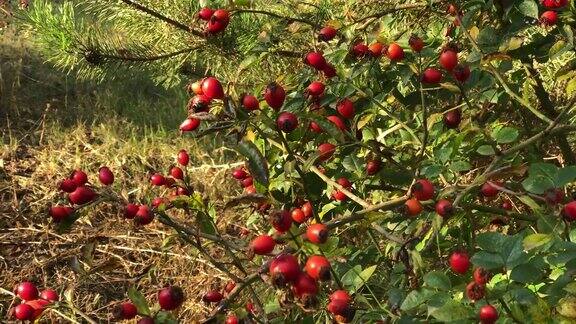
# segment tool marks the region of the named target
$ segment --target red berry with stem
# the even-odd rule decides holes
[[[479,315],[480,322],[483,324],[492,324],[496,322],[498,320],[499,316],[498,311],[491,305],[485,305],[480,308]]]
[[[466,65],[459,64],[452,70],[452,74],[454,78],[458,81],[462,83],[466,82],[469,78],[471,74],[470,68]]]
[[[436,203],[435,208],[437,214],[443,217],[445,217],[449,216],[453,214],[454,210],[452,203],[449,200],[443,199],[441,200],[440,200]]]
[[[316,69],[317,70],[322,70],[324,69],[326,65],[326,61],[322,53],[316,52],[310,52],[305,56],[304,63]]]
[[[34,310],[30,305],[26,304],[20,304],[14,307],[14,316],[16,319],[24,321],[31,320],[34,318]]]
[[[179,128],[181,132],[188,132],[193,131],[199,127],[200,126],[201,120],[196,118],[187,118],[180,124]]]
[[[386,55],[392,61],[401,61],[404,57],[404,52],[402,48],[398,44],[394,43],[393,43],[388,46],[388,47]]]
[[[322,133],[323,131],[323,130],[317,123],[312,121],[313,122],[310,122],[309,128],[312,132],[317,133]]]
[[[52,206],[49,211],[49,214],[56,223],[60,222],[66,219],[72,215],[74,211],[74,209],[68,206]]]
[[[224,289],[225,292],[227,293],[231,293],[234,288],[236,287],[236,283],[233,281],[228,281]]]
[[[576,221],[576,201],[573,201],[566,204],[563,209],[563,214],[566,220],[571,221]]]
[[[99,180],[102,184],[107,185],[111,185],[114,181],[114,176],[112,172],[108,167],[104,166],[99,169]]]
[[[381,169],[381,160],[379,159],[372,159],[366,162],[366,171],[368,175],[374,175],[378,173]]]
[[[303,205],[302,203],[301,209],[303,213],[307,220],[313,216],[313,207],[311,203],[312,202],[306,201]]]
[[[59,189],[64,192],[69,193],[73,192],[77,187],[78,186],[74,180],[70,178],[67,178],[62,181],[59,186]]]
[[[506,199],[506,200],[502,202],[501,208],[507,210],[512,210],[513,208],[512,204],[510,200]]]
[[[309,95],[315,97],[319,97],[323,95],[325,90],[325,87],[323,83],[319,81],[315,81],[311,82],[307,89],[307,91]]]
[[[409,44],[411,48],[414,52],[419,52],[423,49],[424,45],[424,44],[423,40],[419,37],[415,35],[411,35],[411,36],[409,39]]]
[[[157,295],[159,304],[161,309],[166,310],[173,310],[179,307],[183,302],[185,298],[184,294],[181,288],[177,286],[170,286],[160,290]]]
[[[253,177],[249,176],[247,177],[240,182],[242,182],[242,186],[245,187],[249,187],[253,185]]]
[[[345,98],[338,102],[336,108],[339,114],[343,117],[347,119],[351,119],[353,118],[355,114],[355,110],[354,105],[352,101],[346,98]]]
[[[242,98],[242,107],[246,110],[251,111],[258,110],[259,108],[259,102],[257,98],[253,95],[244,95]]]
[[[316,281],[310,276],[307,273],[301,272],[293,284],[293,291],[295,296],[299,298],[303,298],[307,296],[313,296],[317,295],[319,289]]]
[[[195,95],[188,103],[187,108],[190,113],[192,112],[196,113],[201,112],[208,112],[210,107],[210,105],[211,99],[204,95]]]
[[[202,298],[204,302],[209,303],[217,303],[221,301],[223,299],[223,295],[218,291],[214,290],[210,291],[208,291],[208,292],[204,294],[203,298]]]
[[[442,72],[437,69],[433,68],[427,68],[423,73],[421,77],[421,82],[427,84],[435,84],[439,83],[442,79]]]
[[[440,55],[439,60],[439,64],[447,70],[452,71],[458,64],[457,52],[450,50],[444,50]]]
[[[319,35],[318,36],[319,40],[327,42],[331,40],[337,35],[337,31],[334,27],[330,26],[325,26],[319,31]]]
[[[210,99],[221,99],[224,97],[224,93],[223,88],[221,84],[216,78],[212,77],[206,77],[202,82],[202,91],[205,96]]]
[[[231,315],[232,316],[228,316],[225,321],[225,324],[239,324],[239,318],[237,316]]]
[[[480,268],[476,268],[473,273],[474,282],[478,284],[479,285],[486,285],[486,284],[490,279],[490,273],[486,270],[484,268],[478,267]]]
[[[291,212],[291,216],[293,221],[296,223],[300,224],[306,222],[308,218],[307,218],[301,208],[294,208]]]
[[[31,282],[25,281],[27,282],[22,282],[16,286],[16,295],[21,299],[25,301],[28,301],[33,300],[37,298],[39,293],[37,287]]]
[[[118,319],[119,320],[126,320],[135,318],[137,314],[137,309],[135,305],[131,302],[124,302],[120,304],[119,304],[114,308],[113,313],[114,318]]]
[[[501,187],[503,185],[499,182],[487,182],[482,185],[481,190],[481,194],[485,197],[494,197],[499,193],[499,189],[495,188],[497,187]]]
[[[34,300],[28,301],[24,304],[31,306],[34,311],[33,315],[33,319],[36,319],[40,317],[43,312],[50,303],[49,301],[42,299],[36,299]]]
[[[283,286],[287,284],[295,281],[298,277],[301,271],[297,258],[293,255],[284,253],[277,256],[272,260],[269,266],[269,273],[272,279],[273,283],[277,286]]]
[[[80,186],[85,184],[88,182],[88,178],[86,173],[81,170],[75,170],[72,175],[71,178],[77,186]]]
[[[328,63],[327,63],[323,70],[322,71],[325,77],[329,79],[335,77],[337,74],[336,68],[332,65]]]
[[[39,294],[40,298],[51,302],[54,302],[59,300],[59,298],[58,294],[55,290],[51,289],[45,289]]]
[[[210,20],[214,12],[214,10],[210,8],[206,7],[205,7],[201,9],[200,10],[198,13],[198,18],[203,20],[206,21]]]
[[[333,154],[335,151],[336,146],[330,143],[323,143],[318,146],[318,150],[319,156],[320,161],[325,161],[331,158]]]
[[[462,118],[461,114],[461,110],[458,108],[447,111],[443,115],[443,122],[446,127],[450,129],[453,129],[458,128]]]
[[[412,193],[415,198],[421,201],[424,201],[432,199],[434,197],[435,191],[434,185],[428,180],[426,179],[418,179],[412,188]]]
[[[380,57],[382,54],[384,46],[383,44],[379,42],[372,43],[374,44],[369,45],[369,51],[372,57]]]
[[[138,210],[135,216],[134,217],[134,222],[138,225],[146,225],[152,222],[154,218],[154,214],[147,205],[143,205],[139,206]]]
[[[155,186],[162,186],[165,184],[166,180],[164,176],[158,173],[151,175],[150,180],[151,184]]]
[[[179,151],[177,158],[178,163],[183,166],[187,166],[189,162],[189,155],[186,150],[183,150],[183,149]]]
[[[270,220],[272,225],[278,232],[283,233],[287,232],[290,228],[292,224],[292,220],[291,215],[289,210],[282,210],[272,213]]]
[[[253,254],[261,255],[265,255],[271,253],[274,249],[276,243],[275,241],[271,236],[267,235],[261,235],[257,237],[250,243],[250,249],[255,253]]]
[[[545,26],[551,26],[556,25],[558,17],[558,15],[556,11],[555,11],[550,10],[550,11],[544,11],[540,17],[540,23]]]
[[[330,301],[339,300],[343,301],[347,303],[351,303],[352,301],[352,299],[350,295],[347,291],[343,290],[335,290],[329,297],[329,299]]]
[[[251,195],[252,194],[256,194],[257,192],[256,188],[253,186],[248,186],[250,187],[245,187],[244,190],[245,194]]]
[[[318,223],[311,225],[307,227],[306,233],[306,237],[307,237],[309,241],[315,244],[322,244],[326,242],[328,238],[329,232],[329,231],[326,225]]]
[[[170,175],[175,179],[181,180],[184,178],[184,174],[182,169],[178,167],[174,166],[176,167],[172,167],[170,171]]]
[[[367,45],[363,43],[356,43],[352,48],[352,50],[351,51],[354,56],[358,58],[364,57],[369,51],[369,49]]]
[[[339,117],[335,115],[332,115],[327,117],[327,119],[331,122],[339,129],[343,131],[347,129],[346,125],[343,120]]]
[[[136,215],[139,209],[139,206],[135,204],[131,203],[128,203],[124,208],[124,217],[128,219],[133,219]]]
[[[335,315],[344,315],[348,313],[350,309],[350,303],[343,300],[337,299],[336,300],[332,300],[328,303],[327,307],[327,311],[332,314]]]
[[[248,173],[242,168],[238,168],[234,170],[232,174],[233,177],[238,180],[241,180],[245,179],[248,175]]]
[[[470,266],[470,262],[469,257],[467,253],[463,251],[454,251],[450,256],[449,261],[450,267],[452,271],[458,274],[463,274],[467,272]]]
[[[85,204],[92,201],[96,198],[96,193],[89,187],[83,185],[78,187],[71,193],[68,196],[69,201],[73,204],[80,205]]]
[[[274,109],[277,110],[281,108],[284,102],[286,94],[284,88],[280,85],[274,82],[268,85],[264,92],[264,98],[268,105],[269,106]]]
[[[423,209],[423,208],[419,200],[415,198],[411,198],[406,201],[404,205],[404,209],[405,213],[409,216],[415,216],[421,213]]]
[[[474,301],[476,301],[482,299],[485,295],[485,286],[483,285],[477,284],[476,282],[472,281],[466,287],[466,296],[470,299]]]
[[[330,280],[331,274],[330,275],[331,266],[330,262],[324,256],[318,255],[313,255],[308,258],[306,263],[304,269],[309,276],[316,280],[320,280],[325,281]]]
[[[298,124],[298,119],[296,115],[290,112],[281,112],[277,119],[277,128],[286,133],[289,133],[293,131],[297,128]]]
[[[214,11],[213,16],[215,18],[219,20],[226,21],[228,22],[230,17],[230,15],[228,11],[224,9],[218,9]]]

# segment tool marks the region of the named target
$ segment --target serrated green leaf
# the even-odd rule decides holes
[[[451,284],[450,280],[446,274],[440,271],[432,271],[428,273],[423,278],[426,285],[430,287],[444,290],[448,290],[451,288]]]
[[[544,234],[537,233],[526,236],[523,241],[523,246],[526,251],[539,247],[546,244],[551,241],[552,237],[552,236],[548,234]]]
[[[453,300],[448,300],[444,305],[431,311],[430,315],[436,319],[442,322],[450,322],[461,321],[466,320],[473,316],[473,309],[464,305],[461,302]]]
[[[567,166],[557,171],[555,182],[556,187],[560,188],[572,182],[576,179],[576,166]]]
[[[487,269],[495,269],[500,268],[504,266],[504,261],[500,255],[496,253],[492,253],[484,251],[480,251],[475,253],[471,259],[471,262],[475,265]]]
[[[524,15],[531,18],[538,19],[539,15],[537,2],[533,0],[523,0],[518,6],[518,10]]]
[[[492,132],[492,136],[497,143],[512,143],[518,138],[519,134],[518,130],[512,127],[503,127],[498,129],[497,129]]]
[[[253,176],[255,180],[266,187],[268,187],[269,183],[269,172],[267,162],[262,154],[255,145],[254,143],[247,141],[242,141],[236,148],[237,151],[245,157],[247,158],[247,165],[251,175]]]
[[[483,145],[479,147],[478,147],[476,151],[478,153],[485,156],[490,156],[495,154],[495,152],[492,146],[488,145]]]
[[[149,307],[145,298],[140,292],[133,287],[129,287],[128,292],[128,296],[129,298],[136,307],[138,312],[138,314],[143,315],[150,316],[151,313]]]
[[[427,301],[433,296],[434,296],[435,292],[431,290],[424,289],[420,291],[416,290],[411,291],[406,297],[402,303],[400,307],[401,310],[406,311],[413,309],[421,305]]]

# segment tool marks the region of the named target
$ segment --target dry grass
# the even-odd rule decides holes
[[[97,184],[96,175],[99,166],[108,165],[116,174],[115,188],[132,201],[146,202],[163,193],[147,184],[149,174],[156,171],[165,173],[175,162],[175,155],[181,147],[187,149],[192,157],[189,169],[194,186],[218,206],[218,227],[230,233],[237,233],[234,223],[238,215],[227,215],[221,210],[225,201],[239,192],[239,188],[230,178],[228,161],[235,161],[236,155],[220,146],[217,140],[197,142],[187,137],[180,137],[175,129],[184,113],[185,96],[181,90],[170,91],[156,88],[141,80],[135,80],[129,84],[92,85],[76,83],[42,63],[26,43],[7,32],[0,43],[0,286],[0,322],[4,322],[14,301],[9,292],[16,283],[27,280],[37,283],[40,288],[50,287],[57,290],[62,298],[68,297],[79,313],[61,309],[46,311],[41,321],[51,323],[85,322],[81,313],[99,322],[109,322],[112,305],[127,299],[128,287],[135,287],[145,295],[153,306],[157,289],[167,284],[177,284],[184,289],[188,298],[177,314],[182,323],[193,323],[209,312],[200,301],[201,294],[211,287],[222,287],[225,277],[180,240],[171,229],[155,222],[141,230],[119,216],[119,207],[107,205],[88,208],[68,233],[58,233],[47,214],[48,207],[64,198],[57,190],[58,182],[76,168],[86,169],[92,182]],[[181,214],[178,220],[190,224]],[[218,257],[219,251],[209,246]]]

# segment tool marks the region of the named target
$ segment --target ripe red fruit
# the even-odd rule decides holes
[[[224,290],[226,293],[230,293],[236,286],[236,283],[233,281],[228,281],[224,289]]]
[[[443,217],[450,216],[454,211],[452,204],[449,200],[443,199],[437,202],[435,206],[435,211],[436,209],[437,214]]]
[[[204,302],[209,303],[217,303],[221,301],[223,299],[223,295],[218,291],[214,290],[210,291],[208,291],[208,292],[204,294],[203,298],[202,298]]]
[[[70,178],[66,178],[68,179],[64,179],[60,184],[59,189],[62,191],[69,193],[73,192],[77,187],[78,186],[74,180]]]
[[[206,7],[203,8],[202,7],[198,13],[198,18],[203,20],[206,21],[210,20],[214,12],[214,10],[210,8]]]
[[[347,128],[343,120],[339,117],[335,115],[332,115],[327,117],[327,119],[331,122],[339,129],[343,131]]]
[[[447,13],[448,13],[452,16],[456,16],[459,12],[459,11],[458,7],[454,4],[449,4],[447,9]]]
[[[107,185],[111,185],[114,181],[114,176],[111,170],[107,167],[101,167],[99,170],[99,179],[102,184]]]
[[[158,299],[161,309],[166,310],[173,310],[179,307],[183,302],[185,298],[184,294],[181,288],[177,286],[170,286],[160,290],[157,295]]]
[[[466,287],[466,296],[470,299],[474,301],[476,301],[482,299],[485,295],[485,287],[484,285],[480,285],[473,281],[469,283]]]
[[[344,302],[348,304],[352,302],[352,299],[350,295],[347,291],[343,290],[336,290],[329,296],[329,300],[332,301],[339,300]]]
[[[310,52],[305,56],[304,63],[316,69],[317,70],[322,70],[324,69],[326,65],[326,61],[322,53],[316,52]]]
[[[240,180],[245,179],[248,175],[246,171],[242,168],[238,168],[233,171],[232,175],[235,179]]]
[[[388,58],[392,61],[399,61],[403,59],[404,57],[404,52],[402,48],[398,44],[394,43],[393,43],[388,46],[387,53],[386,53]]]
[[[176,167],[172,167],[170,171],[170,175],[175,179],[181,180],[184,178],[184,174],[182,169],[178,167],[174,166]]]
[[[374,175],[378,173],[380,171],[381,167],[381,160],[377,159],[372,159],[374,160],[369,160],[366,165],[366,171],[368,175]]]
[[[512,210],[513,207],[511,202],[509,201],[511,200],[506,200],[502,202],[501,208],[507,210]]]
[[[221,99],[224,97],[224,93],[223,88],[221,84],[216,78],[212,77],[206,77],[202,82],[202,90],[204,95],[210,99]]]
[[[306,236],[310,242],[314,243],[315,244],[322,244],[326,242],[328,238],[329,232],[329,231],[326,225],[318,223],[308,226],[308,227],[306,231]]]
[[[46,306],[50,304],[50,302],[46,300],[40,299],[36,299],[34,300],[28,301],[24,304],[31,306],[34,312],[33,313],[32,319],[36,319],[40,317],[43,311],[45,310]]]
[[[566,220],[567,219],[569,221],[576,221],[576,201],[573,201],[566,204],[563,209],[563,214]]]
[[[58,301],[59,299],[58,293],[54,290],[50,289],[45,289],[39,294],[40,298],[51,302]]]
[[[469,257],[467,253],[463,251],[454,251],[450,256],[449,261],[450,267],[452,271],[458,274],[463,274],[467,272],[470,266],[470,264]]]
[[[332,196],[335,200],[342,201],[346,200],[347,198],[347,196],[343,192],[339,190],[336,190],[332,192]],[[349,180],[343,177],[338,179],[337,180],[336,182],[342,186],[347,189],[351,188],[352,185],[349,181]]]
[[[242,98],[242,105],[245,110],[251,111],[258,110],[259,108],[259,102],[257,98],[253,95],[244,95]]]
[[[337,74],[337,72],[334,66],[328,63],[327,63],[323,70],[322,71],[325,77],[329,79],[335,77]]]
[[[567,5],[568,1],[569,0],[543,0],[541,1],[543,6],[548,9],[555,9],[563,7]]]
[[[362,43],[356,43],[352,48],[352,50],[351,51],[354,56],[358,58],[363,57],[369,52],[369,49],[367,45]]]
[[[327,311],[332,314],[334,315],[338,315],[342,316],[348,313],[349,313],[350,307],[350,303],[343,300],[337,299],[329,302],[327,306]]]
[[[307,89],[308,94],[311,96],[315,97],[319,97],[323,95],[324,93],[325,87],[323,83],[319,81],[315,81],[311,82]]]
[[[450,129],[454,129],[458,127],[461,121],[461,110],[458,108],[447,111],[447,112],[444,113],[443,118],[443,122],[446,127]]]
[[[154,218],[154,214],[149,208],[147,205],[142,205],[140,206],[139,206],[138,210],[135,216],[134,215],[134,220],[137,225],[146,225],[152,222]]]
[[[167,203],[167,199],[162,197],[157,197],[152,200],[151,204],[154,208],[158,208],[160,205],[165,204]]]
[[[155,186],[161,186],[165,184],[166,180],[164,176],[158,173],[151,175],[150,180],[151,184]]]
[[[458,62],[457,54],[455,51],[449,50],[444,50],[440,55],[439,60],[439,64],[447,70],[450,71],[454,69],[457,66]]]
[[[415,35],[411,35],[411,36],[409,39],[409,44],[411,48],[414,52],[419,52],[423,49],[424,45],[424,44],[423,40],[419,37]]]
[[[418,179],[412,188],[412,193],[415,198],[421,201],[431,200],[434,196],[435,190],[434,186],[429,180],[425,179]]]
[[[337,30],[331,26],[325,26],[327,27],[323,27],[319,32],[318,38],[319,40],[327,42],[331,40],[336,36],[337,32]]]
[[[80,205],[90,202],[95,199],[96,195],[96,193],[89,187],[83,185],[78,187],[71,193],[68,196],[69,201],[73,204]]]
[[[470,69],[467,65],[458,64],[452,71],[453,77],[457,80],[462,83],[466,82],[469,78],[471,74]]]
[[[248,302],[245,306],[246,311],[250,314],[254,314],[256,312],[254,304],[252,302]]]
[[[476,268],[473,273],[474,282],[478,284],[479,285],[486,285],[486,284],[490,279],[490,273],[484,269],[482,268]]]
[[[137,309],[135,305],[131,302],[123,302],[123,303],[116,305],[116,306],[113,311],[113,315],[116,319],[120,320],[124,319],[125,320],[134,318],[137,314]]]
[[[309,276],[315,280],[319,280],[326,281],[330,279],[330,273],[331,267],[330,263],[324,256],[318,255],[313,255],[308,258],[306,263],[304,269]]]
[[[25,301],[35,300],[38,296],[38,290],[36,286],[33,283],[29,282],[21,282],[16,288],[16,295],[21,299]]]
[[[34,317],[34,310],[30,305],[26,304],[20,304],[14,307],[14,317],[19,320],[25,321],[26,320],[32,320]]]
[[[300,224],[306,222],[307,218],[301,208],[294,208],[291,212],[291,216],[293,221],[296,223]]]
[[[199,127],[200,126],[201,120],[196,118],[187,118],[180,124],[179,128],[181,132],[188,132],[193,131]]]
[[[253,186],[248,186],[250,187],[245,187],[244,190],[245,194],[256,194],[257,192],[256,188]]]
[[[286,94],[284,88],[280,85],[274,82],[269,84],[265,90],[264,94],[264,98],[268,105],[272,108],[276,110],[280,109],[284,102]]]
[[[499,318],[498,311],[491,305],[485,305],[480,308],[479,315],[480,322],[483,324],[491,324],[495,323],[498,319]]]
[[[369,48],[370,54],[374,57],[380,57],[382,54],[383,48],[383,44],[379,42],[376,42],[370,45],[369,44]]]
[[[330,143],[323,143],[318,146],[319,157],[320,161],[325,161],[331,158],[333,154],[335,151],[336,146]]]
[[[323,130],[317,123],[312,121],[309,126],[310,130],[316,133],[322,133],[323,131]]]
[[[128,203],[124,208],[124,217],[128,219],[131,219],[135,217],[138,211],[139,207],[138,205],[132,203]]]
[[[59,222],[66,219],[67,218],[73,214],[74,210],[74,209],[68,206],[52,206],[49,211],[49,214],[55,222]]]
[[[311,203],[312,202],[306,201],[301,207],[301,209],[306,219],[308,219],[312,217],[313,215],[313,207]]]
[[[250,248],[255,254],[260,255],[265,255],[271,253],[274,249],[276,243],[275,241],[271,236],[267,235],[261,235],[257,237],[250,243]]]
[[[253,177],[249,176],[247,177],[240,182],[242,182],[242,186],[245,187],[249,187],[253,185]]]
[[[198,80],[188,85],[187,88],[189,94],[193,94],[200,95],[204,93],[202,93],[201,84],[202,80]]]
[[[546,190],[543,195],[547,203],[553,205],[559,204],[563,201],[564,197],[564,193],[562,189],[556,188],[552,188],[547,190]]]
[[[292,224],[292,219],[289,210],[283,210],[279,211],[275,211],[270,217],[270,220],[272,225],[278,232],[282,233],[287,232],[290,228]]]
[[[239,321],[238,317],[237,317],[233,315],[230,316],[229,315],[225,321],[225,324],[238,324],[239,322]]]
[[[298,124],[298,119],[296,115],[290,112],[284,112],[280,113],[277,119],[277,128],[284,132],[289,133],[293,131],[297,128]]]
[[[316,281],[310,276],[306,273],[300,273],[299,275],[293,284],[293,292],[296,297],[301,298],[309,296],[313,296],[317,295],[319,289]]]
[[[438,69],[432,68],[427,68],[423,73],[421,77],[421,82],[427,84],[436,84],[440,82],[442,78],[442,74]]]
[[[137,324],[155,324],[155,322],[153,318],[149,317],[144,317],[139,320],[138,320]]]
[[[346,98],[345,98],[338,102],[336,108],[339,114],[343,117],[347,119],[351,119],[353,118],[355,114],[355,110],[354,105],[352,101]]]
[[[220,32],[224,30],[227,26],[229,22],[229,12],[223,9],[219,9],[215,11],[214,12],[210,18],[206,26],[206,31],[211,34],[215,34]]]
[[[544,11],[540,17],[540,23],[545,26],[552,26],[556,24],[557,22],[558,16],[556,11],[555,11],[550,10],[550,11]]]
[[[179,151],[177,158],[178,163],[183,166],[187,166],[189,162],[189,156],[187,152],[187,151],[182,149],[182,150]]]
[[[197,95],[190,99],[187,106],[188,111],[191,112],[197,113],[198,112],[208,112],[210,107],[211,100],[207,96],[202,94],[203,95]]]
[[[487,182],[483,184],[481,188],[481,192],[484,197],[495,197],[499,192],[500,191],[489,182]],[[502,184],[498,182],[492,182],[496,185],[500,187]]]
[[[88,178],[86,173],[81,170],[77,169],[79,170],[75,170],[72,175],[71,178],[77,186],[80,186],[85,184],[88,182]]]
[[[409,199],[405,202],[404,207],[405,213],[409,216],[415,216],[421,213],[423,209],[423,208],[418,199],[414,198],[410,198],[412,199]]]
[[[269,273],[272,279],[272,282],[277,286],[283,286],[290,282],[294,282],[298,277],[301,271],[299,265],[297,258],[291,254],[282,253],[275,257],[271,262],[269,268]]]
[[[185,196],[189,196],[190,194],[190,193],[186,188],[182,187],[177,187],[176,192],[177,195],[180,196],[184,195]]]

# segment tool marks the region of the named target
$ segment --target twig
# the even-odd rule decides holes
[[[128,5],[129,5],[138,10],[146,13],[173,26],[184,31],[191,33],[196,36],[204,38],[205,37],[203,33],[199,31],[193,29],[186,25],[171,18],[167,17],[156,11],[138,3],[134,1],[130,0],[120,0]]]
[[[280,19],[287,20],[288,22],[293,21],[300,22],[311,26],[315,28],[321,28],[322,26],[312,21],[300,18],[283,16],[279,14],[263,10],[247,9],[235,9],[237,10],[233,10],[231,14],[244,13],[249,13],[266,15]]]
[[[162,54],[154,56],[133,57],[129,56],[118,55],[106,54],[99,54],[104,58],[108,59],[128,61],[135,62],[149,62],[169,58],[187,53],[188,53],[200,48],[202,46],[197,46],[195,47],[191,47],[179,50],[174,52]]]
[[[321,172],[320,171],[317,167],[313,166],[311,166],[309,170],[313,172],[318,176],[325,182],[330,185],[334,187],[343,193],[348,197],[360,205],[365,208],[368,208],[372,206],[372,205],[361,198],[352,193],[341,185],[329,178]]]

